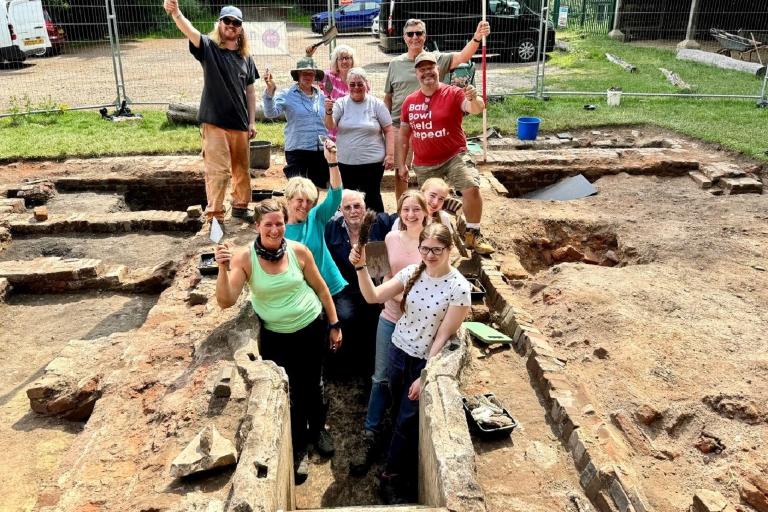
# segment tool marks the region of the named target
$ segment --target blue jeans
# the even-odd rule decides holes
[[[419,401],[409,399],[407,395],[411,384],[420,377],[422,371],[426,365],[427,360],[410,356],[391,343],[389,355],[389,378],[395,416],[392,438],[386,462],[386,473],[401,475],[409,478],[417,473],[418,454]]]
[[[380,316],[379,318],[376,335],[376,344],[374,370],[372,378],[372,383],[364,429],[377,434],[381,434],[381,423],[384,415],[391,401],[388,377],[388,371],[389,349],[393,332],[396,324]]]

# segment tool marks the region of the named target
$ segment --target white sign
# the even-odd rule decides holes
[[[559,8],[558,19],[558,27],[562,28],[566,28],[567,26],[567,22],[569,6],[562,6]]]
[[[243,27],[247,35],[251,49],[251,55],[289,55],[288,46],[287,28],[285,22],[244,22]]]

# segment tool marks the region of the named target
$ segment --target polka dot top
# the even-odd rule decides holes
[[[397,323],[392,338],[392,343],[405,352],[413,357],[426,359],[429,347],[437,332],[449,306],[471,306],[470,285],[460,272],[452,267],[449,273],[439,277],[434,278],[427,275],[426,271],[422,273],[408,294],[406,305],[406,312]],[[419,265],[409,265],[397,273],[393,278],[399,280],[405,286],[417,269]]]

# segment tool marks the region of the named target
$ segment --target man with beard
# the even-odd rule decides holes
[[[242,26],[243,18],[241,10],[233,6],[226,6],[221,9],[218,23],[208,35],[202,35],[181,12],[177,0],[164,0],[164,9],[173,19],[176,25],[189,40],[189,52],[202,64],[204,76],[204,85],[197,119],[201,124],[202,152],[204,162],[207,203],[206,214],[208,219],[215,218],[222,220],[224,215],[224,199],[231,172],[232,182],[232,216],[250,223],[254,218],[248,207],[251,197],[251,190],[249,172],[249,139],[255,136],[256,97],[254,84],[259,75],[249,51],[248,41]]]
[[[408,174],[407,156],[411,144],[413,148],[413,168],[420,185],[430,178],[441,178],[461,192],[467,229],[465,239],[467,248],[483,255],[491,254],[495,250],[480,238],[480,224],[482,213],[482,198],[480,194],[478,174],[471,161],[465,154],[467,150],[466,137],[462,128],[463,113],[474,114],[481,113],[485,106],[483,100],[471,84],[464,89],[439,82],[438,58],[435,54],[425,52],[416,57],[414,67],[420,89],[406,97],[401,110],[399,168]]]
[[[400,114],[402,104],[406,97],[418,89],[419,85],[414,72],[413,65],[416,58],[425,51],[424,47],[427,39],[426,24],[420,19],[407,19],[403,29],[403,37],[408,49],[406,53],[394,58],[389,64],[385,84],[385,95],[383,100],[391,113],[397,139],[400,126]],[[451,70],[469,61],[480,47],[483,37],[487,37],[490,33],[490,26],[488,22],[480,21],[472,38],[460,52],[444,53],[435,53],[437,60],[437,68],[441,78]],[[408,174],[400,168],[395,181],[395,201],[408,187]],[[398,153],[401,145],[396,139],[395,146],[395,166],[400,160]],[[410,164],[410,157],[405,161]]]

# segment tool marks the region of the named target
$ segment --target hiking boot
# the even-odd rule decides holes
[[[465,242],[466,248],[481,255],[489,255],[495,252],[495,249],[488,243],[484,240],[478,229],[467,228],[465,235]]]
[[[255,219],[254,213],[252,212],[247,208],[232,208],[232,218],[238,218],[242,220],[247,223],[253,223]]]
[[[370,468],[375,457],[377,444],[375,434],[369,430],[364,430],[360,450],[354,454],[349,465],[349,471],[350,475],[358,477],[366,475]]]
[[[379,492],[383,502],[386,505],[398,505],[410,503],[407,492],[399,475],[385,475],[385,474],[380,477],[380,483]]]
[[[308,457],[308,453],[304,450],[294,456],[294,477],[295,485],[301,485],[307,480],[308,476],[309,461]]]
[[[322,428],[319,432],[316,439],[314,443],[314,447],[317,453],[324,457],[330,457],[334,455],[335,449],[334,442],[332,437],[326,428]]]

